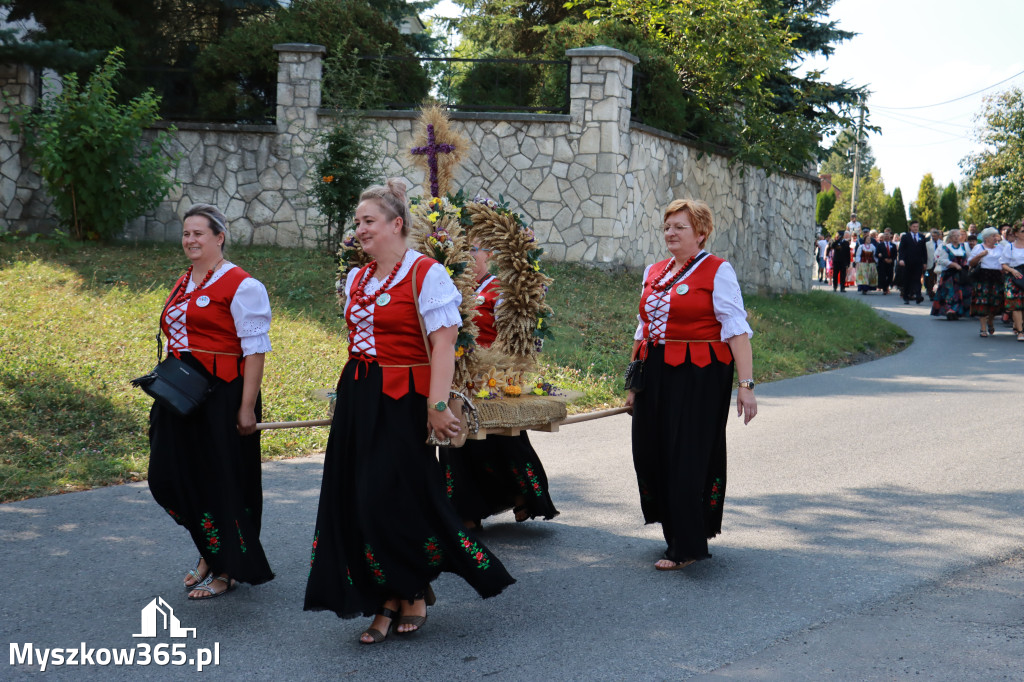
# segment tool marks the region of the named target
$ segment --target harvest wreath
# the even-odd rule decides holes
[[[466,138],[452,129],[444,111],[436,105],[423,108],[416,133],[417,146],[412,149],[412,160],[425,167],[424,196],[409,199],[413,223],[411,234],[413,248],[443,264],[462,294],[460,312],[463,323],[456,345],[456,366],[453,389],[489,400],[495,398],[548,395],[554,391],[545,382],[528,380],[528,373],[535,369],[544,339],[550,337],[549,320],[553,312],[544,299],[552,279],[544,274],[540,260],[543,252],[522,215],[511,210],[502,196],[498,201],[479,196],[468,202],[463,192],[450,193],[453,171],[469,146]],[[475,242],[492,251],[500,286],[499,303],[495,311],[496,339],[489,349],[477,347],[475,317],[477,283],[471,271],[469,247]],[[345,233],[339,253],[338,301],[344,306],[343,283],[349,271],[370,261],[358,243],[354,230]],[[505,429],[531,419],[547,420],[543,409],[527,409],[528,414],[506,416],[499,420]],[[555,420],[566,415],[563,401],[543,401],[557,404],[552,416]],[[489,421],[484,415],[496,410],[483,407],[482,423]],[[499,407],[498,412],[510,411]]]

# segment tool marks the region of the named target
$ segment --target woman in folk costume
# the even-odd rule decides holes
[[[383,641],[392,630],[402,635],[420,629],[426,621],[426,607],[435,600],[430,584],[443,570],[461,575],[482,597],[492,597],[514,582],[495,555],[466,530],[445,494],[445,483],[432,446],[426,443],[430,429],[442,440],[459,433],[459,420],[446,405],[452,381],[461,295],[442,265],[405,246],[411,223],[404,184],[394,178],[384,186],[371,187],[362,194],[355,218],[357,239],[373,262],[350,272],[345,284],[349,355],[337,387],[337,402],[328,442],[304,608],[308,610],[332,610],[340,617],[375,616],[358,641],[368,645]],[[420,314],[431,346],[425,348]]]
[[[166,302],[159,321],[170,352],[212,381],[212,389],[198,409],[184,417],[155,401],[150,413],[150,457],[148,483],[155,499],[173,519],[188,530],[201,556],[183,580],[190,599],[208,599],[224,595],[240,581],[258,585],[274,577],[260,542],[262,504],[260,434],[255,428],[261,416],[260,390],[266,353],[272,349],[268,335],[272,314],[266,290],[261,283],[223,257],[228,225],[225,216],[214,206],[198,203],[185,213],[181,244],[192,265],[179,279]]]
[[[934,316],[944,316],[950,320],[956,320],[969,315],[971,306],[972,286],[968,276],[968,264],[969,250],[963,242],[964,233],[957,228],[949,231],[948,242],[937,246],[935,254],[936,264],[939,273],[935,296],[930,314]]]
[[[1004,307],[1011,315],[1013,328],[1017,341],[1024,343],[1024,289],[1021,285],[1024,281],[1024,223],[1010,227],[1000,260],[1005,279],[1004,290]]]
[[[549,494],[547,477],[540,459],[530,442],[525,430],[517,436],[488,435],[484,440],[468,439],[462,448],[440,448],[440,460],[449,482],[449,496],[468,528],[479,528],[482,519],[512,509],[517,523],[541,516],[548,520],[558,515]],[[500,281],[488,271],[490,251],[475,243],[471,249],[473,271],[478,283],[476,316],[474,320],[478,328],[477,345],[488,349],[496,339],[495,310],[501,295]]]
[[[638,392],[630,391],[625,404],[633,408],[632,440],[634,462],[645,523],[661,522],[668,548],[654,568],[672,571],[709,557],[707,540],[720,533],[726,481],[726,431],[734,367],[739,377],[736,407],[745,424],[756,416],[750,335],[752,336],[735,272],[729,262],[705,252],[704,246],[713,229],[711,211],[703,201],[686,199],[673,201],[664,212],[663,237],[671,258],[646,268],[632,358],[643,360],[644,387]]]
[[[1002,264],[1000,260],[1002,249],[998,242],[1000,232],[992,226],[981,231],[978,238],[981,242],[974,247],[969,256],[968,265],[978,268],[973,276],[973,286],[971,304],[971,315],[978,317],[980,324],[980,337],[987,337],[995,334],[994,318],[1002,314],[1004,306],[1004,280]]]
[[[877,232],[871,231],[866,239],[861,243],[857,245],[855,255],[857,288],[860,293],[865,295],[869,292],[878,288],[877,257],[877,245],[875,239]]]

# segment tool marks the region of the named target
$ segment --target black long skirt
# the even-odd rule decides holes
[[[323,477],[304,604],[304,610],[331,610],[341,617],[370,616],[388,598],[415,599],[443,570],[461,575],[483,598],[495,596],[514,581],[499,560],[463,524],[445,493],[444,479],[432,446],[427,445],[426,398],[411,391],[397,401],[382,393],[382,373],[378,364],[348,361],[338,384],[336,408],[326,450]]]
[[[446,478],[447,492],[461,518],[468,521],[480,520],[519,506],[525,507],[528,518],[542,517],[548,521],[559,514],[550,497],[546,472],[525,431],[517,436],[491,435],[482,440],[468,440],[462,448],[440,448],[440,462]]]
[[[701,560],[710,557],[707,540],[720,533],[726,484],[726,425],[730,406],[733,365],[712,361],[702,369],[691,363],[689,355],[683,364],[673,367],[664,363],[664,345],[652,347],[645,365],[645,388],[635,398],[632,431],[633,457],[645,523],[661,523],[668,547],[664,556],[671,561]]]
[[[154,499],[172,518],[189,532],[196,547],[214,574],[226,574],[241,582],[260,584],[274,577],[260,541],[262,506],[260,432],[242,437],[236,428],[238,410],[242,400],[243,378],[230,382],[214,380],[214,388],[203,404],[191,415],[183,418],[155,402],[150,413],[150,458],[148,480]],[[200,370],[203,366],[186,352],[181,359]],[[258,396],[256,408],[257,420],[261,418],[261,401]]]

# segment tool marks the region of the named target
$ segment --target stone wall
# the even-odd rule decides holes
[[[453,124],[473,142],[454,184],[468,195],[502,196],[525,215],[550,258],[609,266],[640,267],[666,255],[658,231],[662,210],[672,199],[688,196],[704,199],[712,206],[716,229],[709,244],[712,251],[732,261],[745,288],[771,292],[806,290],[810,288],[816,178],[781,174],[769,176],[759,169],[730,164],[725,156],[700,151],[677,137],[630,122],[632,70],[637,58],[606,46],[570,50],[570,114],[452,114]],[[190,203],[214,202],[228,213],[235,242],[309,247],[316,244],[323,220],[307,200],[316,132],[333,123],[332,112],[320,108],[321,46],[276,45],[279,55],[277,126],[178,125],[173,149],[182,156],[175,174],[180,186],[155,211],[128,224],[125,237],[143,239],[178,239],[181,215]],[[423,173],[409,157],[415,112],[367,112],[376,140],[382,144],[386,159],[382,175],[404,177],[415,195],[422,192]],[[14,157],[22,170],[17,181],[25,184],[24,162],[6,137],[0,143],[0,172],[6,173]],[[40,191],[22,192],[21,215]],[[12,226],[22,230],[27,226],[13,215]]]
[[[52,229],[51,201],[42,189],[42,178],[31,168],[31,161],[22,153],[24,140],[11,129],[11,107],[31,107],[35,105],[40,91],[40,80],[38,72],[24,65],[0,64],[0,230],[36,232]]]

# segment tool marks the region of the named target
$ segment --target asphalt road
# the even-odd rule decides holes
[[[301,611],[323,458],[314,457],[264,464],[264,545],[278,578],[207,603],[188,603],[179,582],[196,554],[187,537],[155,504],[143,483],[0,505],[0,641],[7,645],[7,659],[0,661],[0,680],[37,677],[40,664],[10,663],[31,644],[36,648],[98,649],[185,642],[184,660],[216,648],[220,661],[197,674],[194,665],[47,665],[46,679],[277,679],[570,680],[580,679],[893,680],[1024,680],[1024,470],[1021,451],[1024,348],[1007,331],[981,340],[974,322],[930,320],[926,306],[904,306],[896,296],[862,297],[916,337],[906,352],[841,370],[758,386],[759,416],[748,426],[733,418],[729,427],[729,474],[723,534],[711,542],[712,559],[681,572],[661,573],[651,567],[664,548],[659,526],[643,526],[630,456],[628,415],[617,416],[531,436],[546,465],[559,518],[516,525],[509,514],[488,524],[482,537],[519,581],[499,597],[483,601],[456,577],[444,576],[434,585],[439,598],[422,633],[365,647],[355,641],[367,622]],[[196,639],[141,639],[140,610],[158,596],[166,600],[183,627],[197,628]]]

